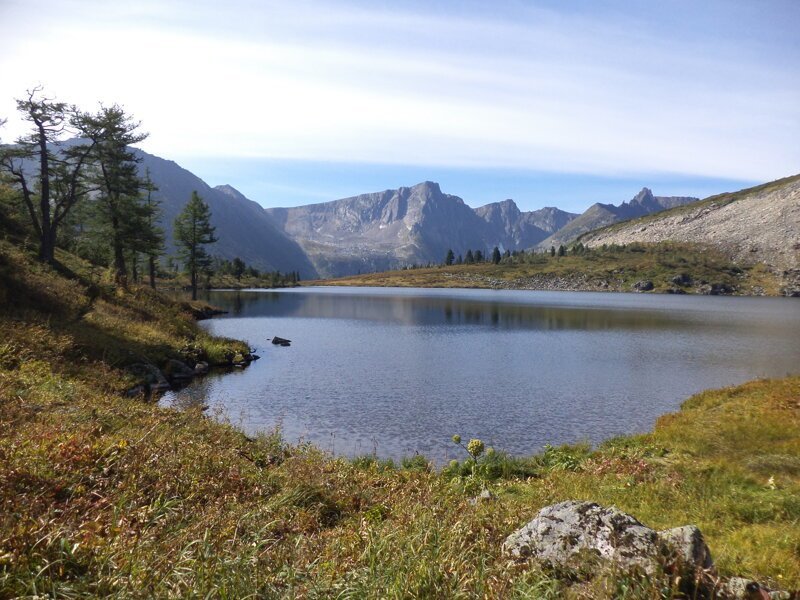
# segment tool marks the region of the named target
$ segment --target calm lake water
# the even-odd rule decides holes
[[[252,434],[279,426],[288,442],[309,441],[338,455],[372,454],[395,458],[420,452],[439,463],[458,455],[450,437],[481,438],[489,445],[517,454],[534,454],[546,443],[599,442],[614,435],[650,430],[659,415],[678,409],[684,399],[699,391],[754,379],[800,372],[800,303],[797,299],[708,297],[631,294],[432,289],[336,288],[301,288],[277,291],[211,291],[205,299],[228,310],[229,314],[203,323],[212,333],[246,340],[262,358],[244,370],[211,375],[163,398],[164,404],[182,406],[198,402]],[[293,340],[288,349],[268,343],[275,335]]]

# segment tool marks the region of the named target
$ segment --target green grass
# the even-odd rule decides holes
[[[202,336],[183,305],[142,289],[119,291],[92,274],[90,266],[62,253],[59,270],[37,265],[26,250],[0,240],[0,597],[99,597],[514,598],[659,598],[676,596],[668,580],[643,581],[601,572],[586,572],[571,580],[529,564],[511,562],[501,553],[502,540],[546,505],[570,498],[616,505],[656,529],[694,523],[702,529],[722,574],[749,576],[779,588],[800,588],[800,376],[697,394],[679,412],[661,418],[652,434],[615,438],[594,449],[584,446],[549,448],[537,457],[509,457],[499,448],[471,463],[460,462],[438,472],[418,456],[397,464],[368,457],[352,460],[331,457],[311,446],[288,446],[277,431],[252,438],[195,410],[180,412],[119,394],[129,383],[120,367],[140,356],[155,361],[199,345],[209,356],[231,349],[230,343]],[[472,503],[469,498],[486,485],[497,496],[493,501]]]
[[[591,249],[582,254],[570,253],[561,257],[540,254],[506,258],[498,265],[487,263],[399,270],[305,283],[311,285],[371,286],[406,287],[440,287],[589,290],[604,291],[633,291],[636,283],[645,279],[653,282],[655,292],[681,291],[685,293],[705,293],[712,284],[727,286],[737,294],[762,293],[768,295],[779,295],[781,283],[775,275],[762,265],[743,265],[734,263],[718,251],[692,244],[665,242],[657,244],[632,244],[625,247]],[[671,280],[680,274],[691,278],[692,283],[678,286]]]

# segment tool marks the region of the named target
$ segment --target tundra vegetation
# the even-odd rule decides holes
[[[697,244],[668,242],[654,244],[636,243],[624,245],[609,245],[590,248],[580,243],[542,251],[492,252],[490,261],[475,258],[479,253],[468,248],[463,261],[448,262],[449,253],[442,265],[410,265],[400,270],[351,276],[324,281],[324,285],[411,287],[446,287],[602,291],[640,291],[639,282],[651,282],[646,291],[669,293],[716,293],[750,295],[783,295],[782,280],[764,264],[742,265],[731,260],[718,250]],[[306,282],[312,285],[323,282]]]
[[[691,523],[701,527],[721,574],[749,576],[777,588],[800,588],[800,376],[705,392],[687,400],[680,412],[662,417],[651,434],[614,438],[596,448],[581,446],[550,447],[529,457],[512,457],[472,439],[464,445],[464,459],[439,470],[417,455],[397,464],[374,457],[335,458],[313,447],[288,445],[277,430],[252,437],[197,410],[164,409],[143,397],[123,394],[134,383],[124,366],[145,360],[157,364],[171,358],[202,355],[214,363],[247,350],[241,343],[209,337],[196,326],[189,313],[203,307],[171,300],[143,286],[114,282],[113,273],[56,247],[53,264],[38,261],[39,245],[7,209],[2,209],[0,244],[0,597],[484,597],[678,598],[675,581],[638,579],[612,572],[560,573],[503,555],[502,540],[547,505],[570,498],[617,506],[657,530]],[[493,492],[487,501],[473,500],[484,488]]]

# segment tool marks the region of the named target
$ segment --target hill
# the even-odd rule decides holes
[[[787,279],[800,283],[798,273],[800,266],[800,174],[744,190],[713,196],[702,201],[591,232],[581,237],[580,241],[588,246],[595,247],[605,244],[629,244],[635,242],[655,243],[667,240],[704,244],[715,248],[739,263],[761,263],[782,272]]]
[[[619,205],[596,203],[588,208],[585,212],[558,229],[549,237],[537,245],[542,248],[557,247],[562,244],[566,245],[574,241],[582,234],[611,224],[658,212],[698,201],[695,197],[654,196],[651,190],[645,187],[632,199]]]
[[[276,226],[259,204],[247,198],[229,185],[211,187],[198,177],[174,162],[147,153],[136,149],[136,154],[141,160],[139,167],[143,175],[147,170],[158,189],[153,196],[161,201],[162,215],[160,223],[166,233],[167,253],[174,254],[175,250],[172,234],[172,224],[195,189],[210,207],[212,215],[212,225],[216,227],[216,236],[220,240],[209,249],[212,254],[231,260],[238,257],[248,264],[265,271],[299,271],[303,278],[315,277],[318,273],[300,246]]]

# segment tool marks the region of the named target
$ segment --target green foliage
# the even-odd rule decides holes
[[[189,201],[174,222],[174,234],[175,240],[179,247],[179,254],[184,263],[184,267],[191,279],[192,297],[194,301],[197,297],[198,275],[208,271],[212,261],[204,246],[218,241],[214,236],[215,228],[211,226],[211,215],[209,207],[201,198],[195,190]]]

